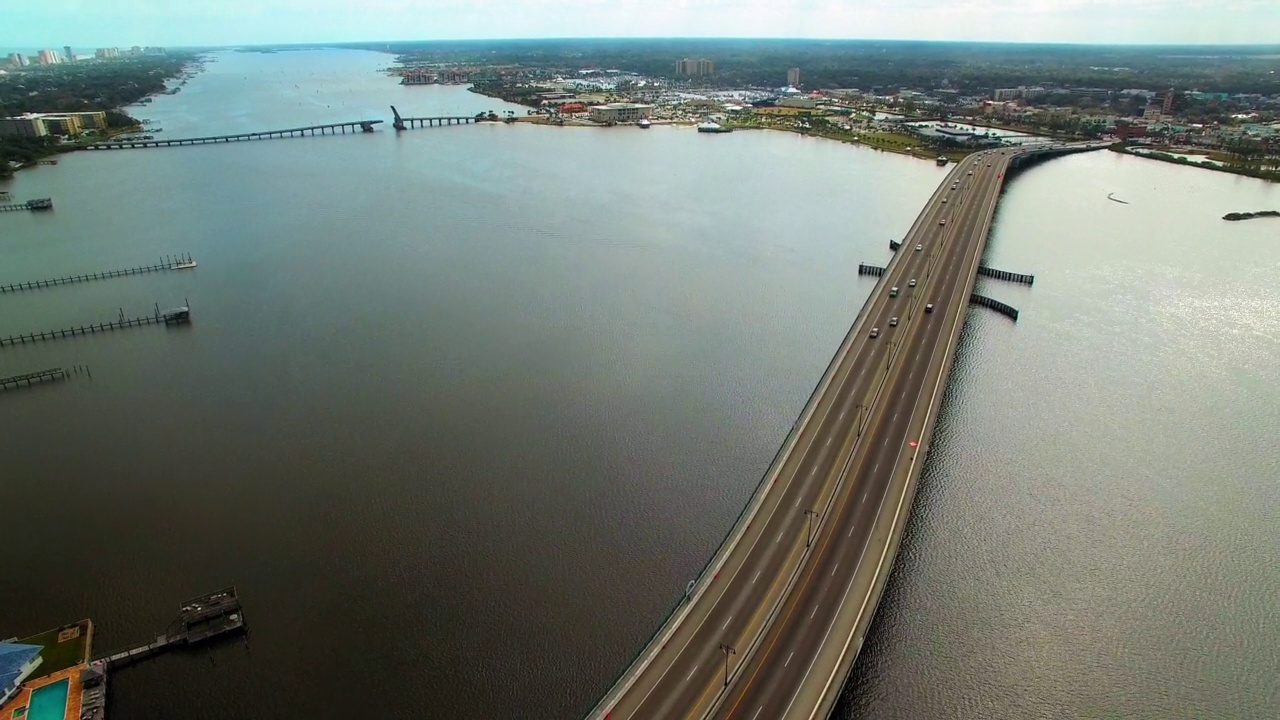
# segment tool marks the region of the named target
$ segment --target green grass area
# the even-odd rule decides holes
[[[36,677],[42,677],[75,666],[88,660],[90,628],[89,620],[83,621],[51,630],[17,641],[24,644],[39,645],[44,648],[41,653],[42,661],[36,670]],[[61,642],[57,640],[62,631],[79,627],[80,631],[78,637]]]

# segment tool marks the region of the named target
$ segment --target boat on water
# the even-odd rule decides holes
[[[189,269],[197,267],[197,262],[193,260],[189,260],[181,262],[172,265],[170,269],[176,270]]]
[[[726,133],[731,132],[731,128],[727,128],[717,123],[708,121],[697,126],[697,131],[701,133]]]
[[[651,125],[650,120],[646,118],[642,118],[637,122],[637,126],[642,129],[648,129]]]
[[[949,160],[946,156],[941,156],[941,155],[936,158],[936,164],[939,166],[944,166],[948,164]]]

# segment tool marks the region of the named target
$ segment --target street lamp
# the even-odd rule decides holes
[[[811,509],[806,509],[804,512],[808,519],[808,530],[806,538],[806,548],[810,548],[813,538],[813,518],[819,514],[817,512]]]
[[[860,404],[856,404],[855,408],[857,411],[857,416],[856,420],[857,424],[857,429],[856,436],[860,438],[864,423],[862,417],[863,410],[869,413],[869,409],[867,406]]]
[[[719,646],[720,650],[725,653],[725,672],[724,687],[728,688],[729,680],[729,655],[736,655],[736,650],[732,647],[726,644],[721,643]]]

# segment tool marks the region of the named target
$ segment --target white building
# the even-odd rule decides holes
[[[591,122],[606,123],[612,122],[617,123],[633,122],[650,117],[653,105],[633,103],[609,103],[604,105],[592,106],[589,110]]]

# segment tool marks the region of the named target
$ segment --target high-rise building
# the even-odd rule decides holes
[[[10,53],[7,58],[10,65],[14,67],[22,67],[27,65],[27,59],[21,53]]]
[[[50,65],[58,63],[58,56],[55,50],[43,49],[39,51],[38,58],[39,64],[44,65]]]
[[[95,52],[95,57],[99,59],[111,59],[120,57],[118,48],[111,47],[113,48],[98,48]]]
[[[800,85],[800,69],[797,67],[793,67],[788,70],[787,77],[787,82],[788,86],[798,88]]]
[[[70,45],[66,45],[64,48],[63,62],[74,62],[74,56]]]
[[[707,76],[714,74],[714,62],[705,58],[692,59],[686,58],[676,62],[676,74],[680,75],[699,76]]]
[[[1177,103],[1178,96],[1173,88],[1169,88],[1163,95],[1161,106],[1161,111],[1164,116],[1172,115]]]

